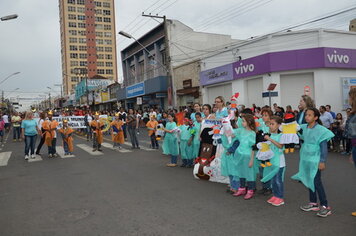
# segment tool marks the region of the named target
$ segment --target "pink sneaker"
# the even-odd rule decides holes
[[[254,190],[248,190],[246,195],[245,195],[244,199],[247,200],[251,199],[254,195]]]
[[[246,188],[240,188],[236,191],[238,192],[233,193],[235,194],[232,195],[236,197],[241,196],[246,194]]]
[[[275,199],[271,204],[274,206],[280,206],[284,204],[284,200],[280,198],[275,198]]]
[[[272,202],[274,202],[276,198],[277,197],[273,196],[268,200],[266,201],[270,204],[272,204]]]

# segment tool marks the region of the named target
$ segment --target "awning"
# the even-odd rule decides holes
[[[183,89],[180,89],[176,91],[177,95],[185,95],[199,93],[199,86],[195,87]]]

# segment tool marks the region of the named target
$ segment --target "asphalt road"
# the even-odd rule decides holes
[[[356,217],[352,217],[350,213],[356,209],[356,170],[348,161],[346,157],[331,152],[323,178],[330,205],[334,214],[326,218],[317,217],[314,213],[306,213],[299,210],[299,206],[308,202],[308,191],[299,183],[291,180],[290,176],[296,172],[298,163],[298,154],[287,155],[287,168],[285,186],[285,206],[274,207],[266,203],[267,197],[259,196],[247,201],[241,198],[233,197],[225,192],[226,185],[197,180],[192,177],[192,169],[182,168],[169,168],[164,165],[170,160],[159,151],[136,150],[123,153],[103,147],[103,155],[94,156],[82,149],[91,144],[76,136],[74,157],[48,159],[45,155],[41,161],[25,162],[23,155],[24,144],[8,140],[0,151],[0,155],[11,154],[7,164],[0,167],[0,236],[15,235],[133,235],[339,235],[356,235]],[[148,138],[143,131],[140,138],[146,140],[142,147],[148,147]],[[42,152],[47,151],[46,147]]]

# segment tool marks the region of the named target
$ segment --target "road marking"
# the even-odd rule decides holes
[[[90,155],[97,156],[103,155],[103,153],[99,151],[95,151],[95,152],[92,151],[92,147],[89,146],[85,144],[77,144],[76,146],[80,148],[90,154]]]
[[[12,152],[4,152],[0,153],[0,166],[7,166],[8,162],[9,158],[10,159]]]
[[[56,147],[57,154],[62,158],[68,158],[75,157],[75,155],[63,155],[65,154],[63,146],[60,146]]]
[[[122,147],[121,149],[117,148],[113,148],[113,145],[109,143],[104,142],[103,144],[102,142],[102,146],[109,149],[123,153],[133,152],[130,150],[126,149]]]
[[[34,162],[40,161],[44,160],[40,157],[42,156],[37,155],[36,154],[34,159],[33,159],[29,156],[28,162]]]
[[[145,146],[140,146],[140,149],[147,151],[155,151],[158,149],[154,149],[143,147]],[[132,144],[126,141],[124,144],[130,146],[132,146]]]

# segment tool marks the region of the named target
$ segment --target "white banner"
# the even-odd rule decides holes
[[[68,116],[66,117],[53,117],[53,120],[56,120],[59,124],[57,128],[58,129],[62,128],[62,121],[64,120],[68,120],[68,126],[74,129],[86,128],[84,121],[84,116]]]

